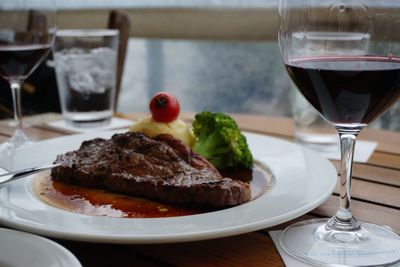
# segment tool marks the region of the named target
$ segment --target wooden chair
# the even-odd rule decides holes
[[[117,76],[116,91],[115,98],[115,102],[117,105],[122,79],[125,61],[127,47],[129,38],[130,28],[130,21],[127,15],[118,11],[110,11],[108,23],[108,28],[115,29],[119,30],[119,46],[118,51],[119,51],[118,55]]]

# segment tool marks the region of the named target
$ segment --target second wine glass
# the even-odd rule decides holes
[[[14,112],[14,116],[17,127],[13,135],[9,141],[0,145],[0,149],[1,159],[0,166],[12,171],[13,154],[16,148],[29,143],[29,139],[25,134],[23,130],[22,119],[21,94],[21,87],[24,81],[46,57],[49,53],[53,44],[56,31],[56,8],[54,0],[17,0],[13,1],[5,0],[0,0],[0,76],[7,81],[11,89]]]

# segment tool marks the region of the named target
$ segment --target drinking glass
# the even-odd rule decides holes
[[[113,114],[115,103],[116,84],[119,31],[110,29],[70,29],[57,31],[54,47],[54,54],[57,82],[59,91],[61,107],[65,122],[72,127],[91,128],[100,127],[108,125],[111,121]]]
[[[29,140],[23,131],[22,124],[22,117],[20,93],[22,83],[47,56],[53,43],[56,30],[55,11],[55,0],[0,0],[0,76],[8,82],[11,87],[14,110],[14,116],[17,126],[17,128],[9,141],[4,143],[0,147],[0,152],[2,159],[2,167],[10,167],[3,165],[4,161],[9,159],[16,147],[29,143]]]
[[[279,12],[280,16],[279,43],[287,72],[305,98],[339,133],[341,152],[340,177],[339,189],[340,197],[339,209],[332,218],[308,220],[291,225],[283,231],[280,242],[283,247],[288,253],[305,262],[321,266],[385,266],[398,262],[400,258],[400,237],[389,229],[355,219],[351,211],[351,181],[353,154],[357,135],[360,131],[384,112],[399,99],[400,91],[400,6],[391,0],[371,1],[361,0],[338,1],[324,0],[280,0]]]

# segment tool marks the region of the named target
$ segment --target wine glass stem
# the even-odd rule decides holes
[[[10,83],[11,88],[12,92],[13,105],[14,109],[14,116],[15,120],[17,123],[17,128],[18,130],[22,130],[22,116],[21,97],[21,81],[19,80],[12,80]]]
[[[340,181],[339,187],[340,199],[340,206],[335,216],[328,221],[328,227],[338,230],[343,230],[348,231],[357,230],[360,228],[360,224],[353,216],[351,210],[351,187],[352,169],[354,152],[357,135],[358,135],[361,129],[353,130],[354,131],[341,130],[339,129],[340,144],[341,152],[341,158]]]

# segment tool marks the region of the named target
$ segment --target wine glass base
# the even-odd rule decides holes
[[[23,145],[26,145],[31,143],[30,139],[28,138],[22,129],[16,129],[12,137],[10,138],[9,143],[12,143],[9,145],[11,145],[15,148],[19,147]]]
[[[400,237],[390,230],[380,226],[364,222],[361,222],[361,228],[353,231],[343,231],[333,230],[326,227],[327,219],[313,219],[296,223],[285,229],[282,233],[280,241],[281,246],[291,255],[297,259],[312,265],[323,266],[388,266],[400,262]]]
[[[17,129],[9,140],[9,141],[0,144],[0,167],[8,171],[15,171],[14,168],[14,164],[17,159],[15,159],[15,153],[17,148],[28,145],[33,144],[21,129]]]

